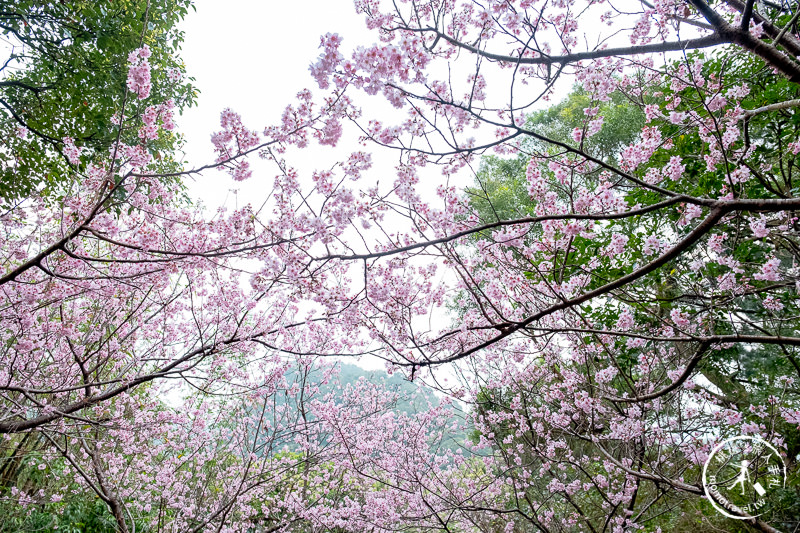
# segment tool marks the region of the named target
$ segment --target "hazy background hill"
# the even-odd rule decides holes
[[[336,388],[340,386],[343,391],[349,386],[355,386],[362,379],[374,384],[382,383],[389,390],[398,394],[398,400],[392,410],[397,413],[404,413],[411,414],[428,410],[431,406],[435,407],[440,404],[439,398],[429,389],[422,385],[408,381],[400,374],[390,375],[382,370],[366,370],[354,364],[337,362],[337,366],[339,370],[338,379],[325,384],[321,384],[323,374],[319,371],[312,372],[309,377],[312,384],[316,384],[319,388],[319,393],[315,396],[320,399],[329,393],[336,395]],[[466,440],[469,431],[460,431],[447,436],[446,449],[456,449]],[[287,383],[299,382],[300,376],[298,370],[289,370],[286,374]],[[276,400],[276,406],[286,405],[288,395],[278,394]],[[459,412],[459,417],[462,421],[465,415]]]

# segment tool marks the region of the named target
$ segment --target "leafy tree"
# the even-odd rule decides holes
[[[546,138],[569,139],[574,131],[581,131],[587,126],[585,109],[604,117],[604,126],[599,132],[585,141],[585,149],[610,164],[615,164],[622,149],[636,140],[645,122],[645,116],[640,107],[631,103],[627,95],[621,92],[613,92],[607,101],[593,101],[586,91],[578,86],[563,101],[555,105],[533,113],[526,117],[526,128],[537,132]],[[477,211],[482,223],[491,223],[500,220],[511,220],[533,215],[534,211],[528,188],[525,172],[532,151],[555,155],[560,149],[541,140],[531,138],[525,139],[523,151],[514,159],[488,155],[482,159],[473,186],[466,189],[472,207]]]
[[[0,32],[8,44],[9,54],[0,68],[0,127],[4,148],[0,154],[0,198],[7,202],[17,201],[32,194],[63,194],[74,174],[65,157],[65,137],[92,156],[84,160],[98,162],[104,160],[118,137],[130,144],[137,139],[135,104],[125,89],[128,71],[127,54],[146,43],[151,49],[152,80],[151,101],[163,102],[172,98],[178,111],[194,102],[196,91],[184,78],[184,69],[178,54],[184,36],[177,26],[192,5],[189,0],[167,1],[116,0],[108,2],[24,0],[4,5],[0,13]],[[150,149],[161,159],[163,171],[174,170],[179,166],[174,157],[178,139],[173,132],[151,142]],[[128,115],[119,129],[114,119],[124,112]]]
[[[735,183],[738,196],[759,197],[766,188],[785,198],[796,162],[794,154],[784,149],[798,137],[791,113],[765,120],[759,109],[779,102],[797,98],[797,86],[777,76],[760,61],[732,57],[726,54],[709,60],[697,55],[672,64],[672,69],[685,71],[695,60],[705,65],[694,74],[728,82],[727,88],[746,82],[751,91],[737,102],[745,110],[744,144],[753,147],[754,161],[747,166],[759,179]],[[685,127],[684,116],[701,115],[707,103],[694,85],[678,91],[662,86],[648,95],[639,93],[640,106],[630,106],[629,115],[640,120],[605,121],[605,151],[602,143],[584,146],[587,153],[614,165],[627,146],[635,145],[645,119],[645,105],[651,114],[647,123],[665,117],[654,110],[667,106],[671,112],[663,127],[664,141],[643,166],[642,177],[662,171],[676,154],[686,162],[682,193],[693,196],[707,196],[730,187],[730,177],[722,170],[712,178],[706,173],[707,159],[702,157],[703,141],[697,130]],[[708,386],[698,385],[744,414],[758,401],[766,405],[770,398],[787,397],[782,379],[797,372],[794,355],[778,347],[732,345],[696,367]],[[616,302],[584,311],[589,322],[613,330],[622,322],[620,309],[630,308],[638,310],[630,317],[657,330],[673,309],[693,308],[702,314],[708,292],[698,292],[698,274],[688,262],[668,262],[662,274],[653,278],[653,282],[612,295]],[[558,149],[540,142],[524,156],[512,160],[489,157],[482,165],[469,199],[483,221],[507,220],[535,214],[535,203],[528,194],[525,170],[528,156],[556,155]],[[563,102],[529,118],[526,127],[550,138],[563,138],[587,126],[582,114],[561,111],[582,94],[577,91]],[[731,328],[729,302],[723,298],[718,301],[716,331],[759,333],[750,327],[765,320],[765,310],[756,299],[747,299],[735,311],[743,322]],[[632,224],[611,222],[607,230],[622,235],[635,249],[646,250],[645,236],[670,234],[679,219],[676,215],[672,223],[641,218]],[[513,394],[525,395],[526,403],[541,406],[539,391],[516,383],[502,395],[508,396],[502,403],[477,401],[477,417],[490,421],[492,411],[514,412],[509,406]],[[585,270],[595,251],[576,237],[573,241],[574,252],[562,261],[561,276]],[[641,348],[621,349],[618,342],[612,358],[603,361],[628,372],[628,379],[636,379],[632,372]],[[763,249],[745,237],[733,246],[732,255],[739,263],[764,261]],[[795,426],[778,421],[791,471],[795,470],[799,432]],[[798,500],[796,490],[785,493],[773,519],[791,516]],[[655,523],[670,529],[695,503],[683,502],[674,512],[665,514]],[[705,519],[731,530],[739,523],[720,516],[711,506],[701,506]],[[603,280],[632,272],[614,265],[611,270],[593,269]],[[791,245],[788,240],[775,244],[774,253],[790,263],[795,253],[782,247]],[[585,453],[583,441],[573,433],[566,438],[576,455]],[[704,279],[710,287],[730,269],[716,267]],[[490,423],[485,431],[504,436],[513,430]],[[612,100],[636,101],[636,94],[614,93]],[[621,380],[608,383],[616,389],[616,394],[626,394]],[[552,191],[560,187],[552,172],[547,173]],[[798,325],[788,318],[781,326],[795,332]],[[763,416],[745,414],[748,423],[758,424]],[[647,254],[634,253],[634,265],[646,261]],[[521,269],[532,270],[525,257],[518,254]],[[512,448],[521,442],[512,438],[502,449]],[[582,175],[584,186],[599,176]],[[762,171],[773,167],[772,180],[767,180]],[[581,105],[592,112],[591,103],[584,99]],[[530,240],[541,238],[541,232],[531,232]],[[509,202],[509,190],[517,191],[513,202]],[[641,303],[656,301],[657,305],[646,307]],[[608,138],[618,138],[622,141],[608,144]],[[526,447],[535,447],[529,438],[525,439]],[[553,284],[560,278],[551,276]],[[655,425],[658,419],[648,417]]]
[[[60,196],[33,195],[4,211],[0,310],[0,432],[14,439],[32,431],[42,436],[82,490],[98,495],[123,533],[142,521],[155,530],[254,530],[622,531],[649,527],[662,516],[667,524],[693,524],[670,510],[723,506],[747,527],[772,532],[795,527],[795,485],[770,491],[773,507],[761,517],[705,491],[701,470],[715,446],[731,434],[757,435],[777,446],[795,477],[798,466],[787,457],[800,417],[796,370],[797,212],[800,206],[793,184],[795,91],[800,75],[795,14],[781,5],[693,0],[627,6],[624,12],[598,2],[580,12],[564,2],[411,2],[382,5],[358,0],[357,7],[382,42],[345,53],[340,36],[327,34],[311,71],[322,93],[302,90],[276,124],[255,127],[229,108],[212,138],[216,159],[209,163],[239,181],[253,178],[249,157],[261,156],[274,170],[262,201],[206,218],[182,199],[181,178],[198,170],[166,171],[155,147],[171,135],[170,103],[152,100],[150,46],[137,46],[128,56],[126,87],[134,106],[105,160],[64,142],[65,165],[77,176]],[[437,384],[445,399],[413,414],[392,412],[397,396],[367,381],[325,392],[305,378],[317,368],[336,381],[322,357],[374,356],[409,379]],[[528,202],[483,215],[450,180],[492,150],[502,156],[523,156]],[[332,147],[356,130],[363,145],[396,154],[396,176],[375,181],[367,148],[304,176],[290,161],[313,142]],[[579,117],[584,122],[570,131],[526,124],[525,116],[563,74],[571,74],[585,93],[565,111],[564,124]],[[474,420],[479,442],[447,450],[446,435],[461,431],[447,406],[456,400],[487,403]],[[646,123],[628,143],[607,126],[630,111],[609,105],[623,93]],[[691,51],[728,44],[748,56],[742,72]],[[408,115],[396,125],[369,116],[361,98],[378,95]],[[58,485],[36,494],[14,485],[2,494],[9,503],[40,505],[64,494]],[[743,108],[755,87],[742,82],[752,60],[754,85],[780,77],[774,99]],[[453,293],[464,310],[455,324],[435,321]],[[631,45],[606,47],[621,27]],[[488,77],[489,62],[509,75]]]

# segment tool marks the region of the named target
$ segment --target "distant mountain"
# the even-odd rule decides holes
[[[411,414],[428,410],[430,406],[439,406],[439,400],[432,391],[421,385],[409,381],[399,374],[390,375],[386,372],[381,370],[366,370],[353,364],[338,362],[337,366],[339,370],[338,379],[326,384],[319,384],[322,378],[322,372],[314,372],[308,377],[319,386],[318,398],[330,393],[336,393],[337,384],[344,390],[348,385],[356,386],[360,379],[364,379],[371,383],[383,383],[388,390],[398,393],[399,400],[393,408],[393,412]],[[456,434],[447,436],[446,448],[454,450],[467,439],[467,432],[461,431]],[[299,378],[297,370],[291,370],[286,373],[287,382],[291,383]],[[285,405],[286,399],[278,397],[276,403],[278,405]]]

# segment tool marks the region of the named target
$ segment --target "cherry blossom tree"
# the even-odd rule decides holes
[[[797,187],[798,41],[795,10],[774,3],[630,2],[623,9],[606,2],[358,2],[356,7],[381,41],[346,52],[340,35],[322,36],[320,57],[310,69],[322,94],[303,89],[276,125],[255,128],[233,110],[222,112],[221,130],[211,136],[216,159],[194,171],[158,172],[152,143],[173,127],[173,103],[152,97],[149,48],[131,51],[120,131],[136,132],[136,143],[121,135],[101,164],[76,142],[65,140],[63,152],[74,173],[73,187],[56,206],[38,196],[3,208],[1,431],[13,445],[33,431],[49,443],[44,455],[70,483],[43,493],[9,489],[21,506],[57,501],[76,486],[98,494],[123,532],[143,524],[154,530],[386,530],[625,531],[647,526],[673,508],[705,497],[699,471],[713,446],[730,434],[757,434],[780,447],[795,474],[800,413],[797,395]],[[474,440],[456,452],[440,446],[454,423],[445,405],[406,415],[391,412],[392,394],[367,382],[323,397],[307,377],[326,356],[378,357],[393,371],[435,385],[444,394],[473,406]],[[531,215],[488,218],[457,185],[490,154],[523,160]],[[267,201],[205,217],[180,197],[180,178],[217,167],[236,180],[266,179]],[[525,115],[557,94],[562,78],[578,82],[588,103],[568,138],[549,136]],[[619,153],[598,153],[608,103],[616,97],[641,110],[647,124]],[[312,143],[340,147],[352,133],[365,146],[304,177],[290,162]],[[358,103],[371,96],[386,98],[404,119],[369,117]],[[374,183],[372,151],[396,157],[396,176]],[[777,531],[790,521],[778,511],[744,521],[761,531]],[[248,159],[259,155],[272,165],[275,177],[257,176]],[[302,378],[291,383],[286,370],[296,365]],[[180,396],[180,408],[164,405],[168,395]]]
[[[361,126],[365,138],[401,153],[396,193],[414,206],[406,215],[420,234],[400,249],[440,255],[461,281],[456,306],[464,310],[455,329],[423,332],[399,311],[381,325],[400,363],[412,376],[421,369],[465,360],[490,390],[511,389],[500,411],[483,418],[484,432],[515,474],[516,510],[531,527],[547,530],[557,524],[593,529],[628,528],[661,512],[658,499],[703,496],[698,473],[711,448],[728,434],[757,434],[785,445],[789,462],[796,456],[795,326],[792,318],[796,287],[796,201],[792,183],[796,138],[791,109],[797,104],[794,14],[778,5],[755,8],[753,4],[662,3],[617,11],[613,6],[501,2],[479,3],[413,2],[383,11],[378,3],[357,4],[387,44],[357,49],[350,60],[339,54],[339,37],[322,39],[325,52],[313,70],[321,86],[383,94],[395,107],[408,109],[408,121],[390,128],[374,122]],[[437,165],[446,177],[490,151],[527,158],[526,180],[535,213],[522,219],[480,218],[450,189],[439,189],[444,206],[433,210],[408,191],[426,166]],[[526,124],[525,111],[538,100],[549,98],[559,77],[572,74],[590,98],[582,121],[567,139],[548,137]],[[603,129],[602,107],[616,92],[641,109],[648,122],[636,140],[612,158],[601,157],[589,141]],[[728,43],[751,55],[738,59],[694,51]],[[581,24],[581,19],[609,21],[609,36]],[[613,34],[630,23],[630,44],[617,47]],[[436,78],[436,59],[447,59],[452,67]],[[588,33],[599,45],[587,48],[577,37]],[[579,491],[594,491],[586,502],[574,497]],[[465,55],[471,64],[460,73],[456,66]],[[750,520],[759,529],[773,530],[764,520]],[[551,481],[546,487],[530,482],[544,476]],[[477,247],[459,245],[476,235]],[[510,426],[499,440],[495,427]]]

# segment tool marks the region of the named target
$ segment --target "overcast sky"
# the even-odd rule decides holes
[[[200,92],[197,106],[184,112],[178,124],[187,139],[187,158],[194,168],[214,160],[210,134],[219,129],[219,113],[228,106],[242,115],[246,127],[262,132],[265,126],[277,123],[285,106],[295,102],[295,94],[304,87],[320,93],[308,69],[319,55],[320,35],[338,32],[344,39],[342,51],[346,56],[352,47],[371,44],[377,40],[377,34],[366,29],[362,16],[355,13],[352,0],[309,0],[299,4],[269,0],[230,0],[224,1],[196,0],[197,13],[190,12],[183,24],[185,39],[182,54],[188,74],[195,78]],[[190,195],[212,209],[224,204],[230,207],[251,203],[257,208],[271,186],[276,168],[254,160],[254,176],[245,182],[235,183],[224,172],[210,171],[188,183]],[[289,158],[289,163],[305,171],[306,177],[312,169],[330,168],[332,163],[360,147],[343,140],[337,148],[320,147],[314,143],[297,158]],[[370,175],[371,184],[378,178],[389,184],[394,180],[392,167],[396,164],[396,152],[381,150],[372,157],[375,164]],[[393,111],[387,103],[367,102],[373,116],[377,115],[388,122]],[[450,318],[436,315],[433,319],[435,326],[446,326]],[[378,360],[363,360],[358,364],[371,368],[383,366]],[[432,179],[420,185],[433,189],[440,179]],[[232,188],[240,188],[238,195],[231,193]],[[363,96],[355,96],[362,105]],[[444,370],[442,377],[451,373]]]
[[[185,136],[187,157],[193,168],[213,161],[214,155],[210,139],[211,133],[218,130],[220,112],[228,106],[241,115],[246,127],[262,132],[265,126],[278,123],[285,107],[296,102],[295,94],[305,87],[321,94],[308,69],[320,54],[320,35],[337,32],[345,38],[343,50],[362,44],[369,44],[377,40],[376,35],[366,29],[362,16],[356,14],[352,0],[310,0],[295,4],[289,2],[246,0],[195,0],[196,12],[190,11],[182,25],[185,41],[181,55],[185,62],[188,75],[196,78],[195,84],[201,90],[196,107],[185,111],[179,122],[179,129]],[[189,182],[189,194],[212,210],[223,204],[231,208],[248,203],[258,207],[271,187],[276,168],[253,157],[254,176],[245,182],[234,182],[225,172],[209,171]],[[296,153],[287,155],[289,164],[306,171],[306,177],[314,168],[329,168],[338,158],[360,148],[342,141],[336,148],[322,147],[312,142],[299,159]],[[380,360],[349,361],[369,369],[384,368]],[[238,196],[231,192],[232,188],[239,188]]]
[[[284,108],[294,102],[296,93],[303,88],[317,89],[308,67],[319,55],[320,36],[329,32],[345,36],[345,44],[370,43],[376,40],[374,35],[366,29],[361,16],[356,14],[352,0],[309,0],[299,3],[270,0],[228,0],[224,2],[209,0],[195,0],[196,12],[190,11],[181,27],[186,31],[182,54],[189,75],[194,77],[201,92],[196,107],[186,111],[179,121],[180,129],[186,136],[188,159],[195,167],[214,160],[210,134],[219,129],[219,113],[227,106],[241,114],[246,126],[262,132],[265,126],[277,123]],[[257,190],[264,191],[265,180],[271,181],[275,171],[266,168],[267,176],[256,173],[253,179],[243,183],[234,183],[226,174],[216,171],[207,173],[190,185],[191,194],[202,199],[208,207],[216,206],[227,197],[229,207],[236,203],[228,191],[235,186],[241,188],[240,197],[252,198]],[[349,153],[341,148],[314,148],[314,158],[334,158],[339,153]]]
[[[195,0],[196,12],[190,11],[182,26],[186,34],[182,54],[189,75],[194,77],[200,92],[198,106],[186,111],[179,121],[180,129],[186,136],[188,157],[193,166],[200,166],[214,160],[210,134],[219,129],[219,114],[226,106],[241,114],[246,126],[257,131],[278,122],[285,105],[294,103],[296,93],[304,87],[321,94],[309,72],[309,67],[319,56],[320,35],[337,32],[343,38],[342,53],[349,57],[349,50],[361,45],[370,45],[378,40],[378,33],[366,29],[363,16],[355,13],[353,0],[308,0],[298,4],[273,0]],[[274,169],[253,160],[256,170],[253,178],[243,183],[232,182],[223,172],[212,171],[190,185],[190,193],[211,208],[225,201],[232,207],[236,201],[228,191],[234,187],[240,188],[239,198],[255,200],[275,175]],[[354,142],[348,142],[347,129],[345,135],[337,148],[321,147],[314,142],[298,157],[287,159],[308,175],[311,170],[327,168],[353,151],[363,149]],[[365,116],[378,116],[387,124],[400,115],[381,97],[365,98],[363,93],[350,93],[365,109]],[[474,70],[474,59],[456,63],[435,65],[433,72],[442,79],[464,80]],[[375,151],[370,146],[375,164],[372,174],[387,180],[396,161],[396,152],[381,150]],[[484,64],[483,71],[500,90],[501,101],[495,103],[501,107],[507,96],[507,83],[513,72]],[[556,94],[566,94],[571,82],[566,79],[559,83],[564,89]],[[528,88],[534,92],[542,85],[534,83]],[[550,105],[542,100],[533,109]],[[521,97],[525,88],[518,86],[516,90]],[[461,178],[472,182],[471,175]]]

